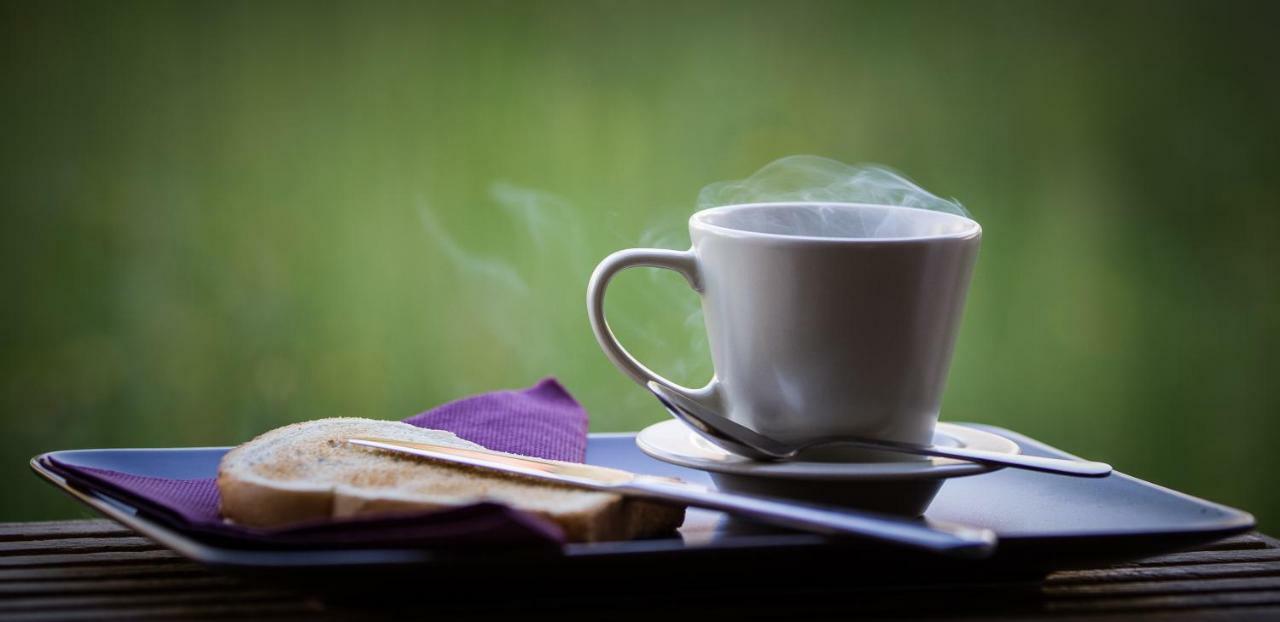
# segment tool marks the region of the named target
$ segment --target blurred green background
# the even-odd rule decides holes
[[[594,263],[612,250],[639,245],[682,247],[698,190],[708,182],[745,177],[777,157],[804,153],[894,166],[939,195],[958,197],[986,229],[945,403],[944,419],[1004,425],[1147,479],[1255,512],[1264,529],[1279,530],[1280,395],[1273,362],[1280,347],[1280,83],[1276,4],[810,2],[100,3],[6,3],[0,14],[1,156],[0,454],[4,494],[0,520],[70,517],[85,513],[26,471],[30,455],[68,447],[230,445],[287,422],[338,415],[398,419],[468,393],[527,385],[555,374],[590,410],[595,431],[635,430],[666,416],[599,353],[585,321],[584,287]],[[711,372],[694,296],[673,273],[629,271],[610,292],[609,314],[624,343],[652,367],[691,385]]]

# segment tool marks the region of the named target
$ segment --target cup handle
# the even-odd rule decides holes
[[[587,295],[588,318],[597,341],[610,361],[623,372],[642,386],[652,380],[672,392],[716,411],[720,411],[718,383],[715,377],[705,386],[700,389],[692,389],[673,382],[657,374],[640,363],[620,344],[607,323],[604,312],[604,302],[605,292],[610,281],[618,272],[631,267],[652,267],[670,269],[682,275],[694,291],[701,294],[702,286],[697,259],[693,251],[680,251],[665,249],[628,249],[615,252],[604,259],[595,269],[588,284]]]

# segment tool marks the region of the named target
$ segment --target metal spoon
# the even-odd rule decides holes
[[[651,380],[646,386],[673,416],[688,425],[710,442],[732,453],[758,460],[776,461],[792,459],[805,449],[827,444],[844,444],[873,449],[958,459],[983,464],[1010,467],[1057,474],[1085,477],[1100,477],[1108,475],[1113,469],[1110,465],[1100,462],[1067,460],[1017,454],[1003,454],[967,448],[917,445],[893,441],[846,436],[825,438],[792,445],[767,437],[722,416],[701,405],[677,395]]]

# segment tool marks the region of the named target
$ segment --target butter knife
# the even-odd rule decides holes
[[[832,536],[857,536],[959,557],[978,558],[989,556],[995,549],[996,537],[991,530],[930,520],[920,521],[844,508],[825,507],[790,501],[723,492],[676,479],[638,474],[601,466],[553,461],[479,449],[362,436],[346,439],[351,444],[406,454],[441,462],[457,464],[591,490],[602,491],[725,512],[772,525]]]

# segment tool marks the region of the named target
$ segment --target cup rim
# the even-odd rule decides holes
[[[754,238],[777,241],[851,243],[867,244],[913,242],[943,240],[966,240],[981,237],[982,227],[976,220],[962,215],[914,207],[871,203],[830,201],[779,201],[725,205],[699,210],[689,217],[690,228],[698,228],[729,237]],[[937,234],[895,237],[848,237],[771,233],[740,229],[709,223],[705,217],[744,208],[776,207],[797,205],[824,205],[844,207],[862,207],[906,209],[924,212],[944,218],[959,219],[964,225],[959,231]]]

